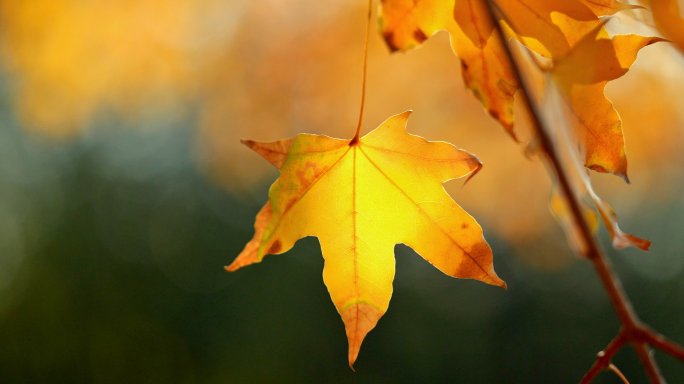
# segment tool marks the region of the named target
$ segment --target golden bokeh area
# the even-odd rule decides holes
[[[147,122],[160,117],[183,122],[192,136],[196,168],[207,178],[232,193],[245,193],[272,183],[278,171],[240,142],[241,137],[267,142],[305,132],[351,139],[359,113],[366,6],[364,2],[296,0],[283,1],[195,0],[98,1],[80,0],[0,1],[0,48],[4,81],[8,84],[13,111],[26,136],[56,143],[75,142],[103,132],[102,121],[114,116],[127,124],[125,129],[149,129]],[[414,111],[408,122],[408,131],[434,141],[447,141],[478,156],[485,168],[463,188],[463,180],[447,182],[445,186],[451,196],[482,224],[485,232],[504,239],[521,259],[545,269],[558,269],[575,259],[568,250],[562,232],[549,213],[550,181],[541,163],[527,158],[523,147],[513,142],[464,87],[459,63],[450,48],[447,34],[443,31],[412,52],[391,54],[378,33],[370,34],[367,103],[362,133],[370,132],[386,118],[409,109]],[[614,176],[592,174],[597,192],[615,208],[624,230],[652,240],[656,251],[665,234],[649,222],[648,211],[673,204],[682,204],[684,145],[684,57],[665,42],[644,49],[627,75],[609,84],[605,93],[622,116],[631,185]],[[516,101],[516,116],[522,138],[526,138],[524,110]]]

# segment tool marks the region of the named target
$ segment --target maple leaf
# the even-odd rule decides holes
[[[432,35],[441,30],[447,30],[450,35],[452,49],[461,61],[462,75],[464,82],[492,117],[498,120],[506,131],[515,139],[513,108],[513,97],[519,86],[505,52],[502,39],[495,29],[485,3],[478,0],[457,1],[453,0],[442,1],[438,0],[383,0],[378,11],[380,28],[386,42],[392,51],[400,50],[406,51],[417,47]]]
[[[535,103],[540,106],[540,111],[544,111],[545,125],[551,128],[547,132],[560,163],[565,164],[564,173],[570,189],[582,206],[581,212],[592,231],[597,231],[597,214],[585,205],[583,197],[587,195],[592,199],[616,249],[634,246],[646,251],[650,248],[651,242],[623,232],[619,227],[617,215],[609,204],[600,198],[593,190],[587,167],[587,132],[591,132],[590,127],[582,121],[583,112],[591,110],[583,109],[577,110],[571,102],[568,89],[572,90],[578,85],[580,90],[587,91],[585,102],[592,98],[596,106],[603,100],[612,108],[603,94],[605,80],[626,72],[635,59],[637,52],[641,47],[663,39],[646,37],[635,35],[618,35],[610,39],[595,39],[598,31],[595,31],[578,44],[567,57],[556,62],[556,66],[547,71],[543,96],[539,91],[530,93],[535,96]],[[550,170],[550,174],[555,181],[550,206],[552,212],[561,224],[572,247],[581,254],[587,255],[589,250],[583,239],[581,226],[567,203],[567,197],[561,191],[557,173]],[[618,117],[603,111],[604,119],[595,121],[597,127],[607,131],[611,124],[615,124],[614,130],[619,138],[607,136],[605,132],[600,132],[602,136],[595,136],[593,140],[613,140],[610,148],[624,154],[622,135]],[[552,170],[551,159],[541,149],[538,143],[535,139],[527,149],[536,153]],[[598,80],[601,89],[584,85]],[[594,60],[600,61],[601,65],[591,65]],[[534,60],[530,55],[527,60]]]
[[[546,0],[496,0],[496,8],[502,15],[504,29],[507,35],[513,36],[529,49],[544,57],[552,59],[565,56],[580,39],[595,29],[602,26],[602,23],[592,10],[579,0],[550,1]],[[608,33],[604,28],[600,28],[600,36],[607,37]]]
[[[598,16],[610,15],[623,10],[641,8],[611,0],[574,0],[558,1],[536,0],[499,0],[494,3],[497,12],[503,16],[502,27],[509,36],[513,36],[531,51],[554,61],[554,70],[563,87],[566,105],[575,115],[577,131],[586,167],[596,171],[616,174],[627,181],[627,165],[620,119],[609,100],[602,96],[606,83],[623,75],[634,61],[640,43],[650,44],[659,40],[640,40],[636,37],[611,39]],[[452,48],[462,61],[462,74],[466,85],[488,110],[489,114],[498,119],[506,131],[514,138],[513,95],[519,87],[501,39],[493,26],[485,0],[444,1],[432,0],[383,0],[380,9],[380,25],[385,40],[392,49],[408,50],[418,46],[427,38],[443,28],[450,33]],[[598,78],[590,80],[581,78],[591,70]],[[600,42],[594,53],[588,52],[596,38]],[[579,42],[584,42],[580,49],[574,49]]]
[[[485,0],[382,0],[379,10],[379,23],[384,39],[392,51],[400,50],[405,51],[419,47],[425,40],[441,30],[449,31],[452,50],[460,58],[464,82],[492,117],[498,120],[506,131],[515,139],[513,108],[514,94],[520,87],[500,36],[494,26]],[[500,0],[494,5],[505,16],[503,24],[505,31],[514,36],[526,46],[546,58],[564,57],[581,37],[603,24],[589,7],[578,0],[553,1],[541,0]],[[608,0],[585,0],[601,14],[610,14],[629,7],[617,2]],[[607,37],[608,33],[602,27],[601,36]]]
[[[619,227],[617,216],[612,207],[594,192],[585,167],[601,172],[610,172],[627,179],[627,166],[620,118],[604,94],[604,89],[607,82],[623,76],[634,62],[640,49],[651,44],[666,40],[656,37],[646,37],[632,34],[614,36],[610,38],[601,37],[599,26],[583,38],[565,57],[555,60],[549,74],[555,87],[551,90],[565,120],[561,123],[555,124],[560,132],[556,145],[565,155],[565,163],[571,165],[573,186],[578,197],[587,194],[591,197],[611,237],[614,248],[619,249],[632,245],[646,251],[650,248],[651,242],[623,232]],[[586,251],[578,236],[578,225],[565,204],[558,188],[554,188],[551,206],[552,210],[565,229],[571,243],[582,253]],[[590,222],[595,222],[590,213],[585,213]]]
[[[477,222],[450,198],[442,186],[444,181],[475,174],[482,165],[476,157],[445,142],[430,142],[406,132],[406,123],[411,111],[390,117],[376,129],[358,140],[342,140],[319,135],[301,134],[292,139],[268,143],[242,141],[280,169],[280,176],[270,189],[268,202],[257,215],[254,237],[227,270],[234,271],[244,266],[261,261],[265,255],[282,253],[290,249],[298,239],[308,236],[318,236],[325,261],[323,279],[344,322],[349,343],[349,363],[352,367],[364,338],[388,308],[395,271],[394,247],[398,242],[408,245],[433,265],[449,276],[475,279],[505,288],[506,284],[494,273],[491,250]]]
[[[576,137],[578,141],[585,166],[595,171],[612,173],[621,177],[628,182],[627,171],[627,164],[621,120],[611,103],[604,95],[604,89],[607,83],[624,75],[635,61],[640,48],[665,40],[657,37],[647,37],[631,34],[605,38],[600,36],[599,26],[582,39],[566,56],[555,61],[552,70],[554,80],[558,84],[563,96],[564,106],[572,117]]]

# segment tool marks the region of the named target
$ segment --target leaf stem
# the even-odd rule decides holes
[[[609,260],[604,256],[582,211],[582,206],[577,195],[570,184],[568,174],[550,137],[549,128],[542,124],[540,108],[531,101],[529,91],[530,87],[521,73],[498,19],[506,17],[494,0],[487,0],[489,14],[496,29],[502,39],[508,58],[521,87],[520,92],[523,103],[530,114],[541,148],[556,176],[560,187],[565,197],[575,221],[579,227],[581,236],[586,245],[586,257],[592,262],[622,325],[618,335],[598,357],[596,362],[582,380],[582,384],[588,384],[603,369],[609,369],[611,357],[626,344],[631,342],[652,384],[666,383],[650,351],[649,343],[667,353],[684,361],[684,349],[654,332],[641,322],[624,290],[620,280],[614,272]]]
[[[355,135],[350,142],[350,145],[355,145],[359,140],[363,117],[365,104],[366,84],[367,72],[368,50],[369,38],[371,21],[372,9],[372,1],[374,0],[369,0],[368,5],[367,23],[365,41],[364,48],[363,69],[361,102],[359,119]]]
[[[622,373],[615,365],[611,364],[608,367],[608,369],[612,371],[622,380],[624,384],[629,384],[628,380],[626,378]]]

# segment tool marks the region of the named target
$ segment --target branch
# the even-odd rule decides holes
[[[665,383],[664,379],[657,364],[654,359],[649,346],[643,342],[633,342],[632,345],[636,352],[638,357],[641,361],[647,374],[647,375],[652,383],[655,384]]]
[[[609,367],[612,356],[627,343],[632,344],[652,384],[665,384],[659,369],[650,352],[649,343],[684,362],[684,348],[662,337],[643,324],[635,312],[631,303],[625,292],[620,280],[614,272],[609,261],[602,252],[582,212],[582,206],[570,183],[568,174],[550,137],[550,130],[542,122],[540,109],[530,100],[529,86],[512,54],[511,48],[498,20],[506,17],[494,0],[486,0],[490,16],[497,32],[501,36],[507,55],[521,88],[520,93],[522,100],[530,115],[532,124],[535,129],[541,148],[556,176],[561,190],[565,196],[574,220],[578,224],[581,236],[587,247],[585,256],[592,262],[621,323],[622,327],[618,335],[603,352],[599,353],[596,362],[582,380],[583,384],[589,383],[601,370]]]
[[[605,349],[597,354],[597,359],[596,361],[585,375],[580,384],[589,384],[600,371],[609,367],[612,357],[623,347],[627,340],[625,332],[621,330],[616,337],[609,344]]]
[[[646,343],[647,342],[652,346],[684,362],[684,349],[679,345],[656,332],[649,329],[644,335]]]

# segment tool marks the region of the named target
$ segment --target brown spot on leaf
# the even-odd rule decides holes
[[[427,41],[427,37],[423,31],[419,28],[415,30],[413,34],[415,39],[418,43],[423,43],[426,39]]]
[[[461,61],[461,66],[463,71],[467,71],[469,68],[467,64],[462,60]]]
[[[276,240],[272,245],[268,251],[267,253],[270,254],[277,254],[282,249],[282,245],[280,241],[281,240]]]
[[[466,229],[470,226],[468,224],[464,222],[465,223],[462,223],[461,227],[462,229]]]
[[[500,117],[498,112],[492,109],[491,108],[488,112],[494,119],[499,120],[499,116]]]
[[[588,166],[588,168],[594,171],[602,173],[608,173],[608,171],[603,167],[599,165],[594,165],[596,164]]]
[[[303,168],[296,171],[295,174],[300,183],[300,189],[307,189],[324,171],[324,169],[321,169],[318,164],[312,161],[307,161]]]
[[[393,39],[393,32],[389,31],[388,31],[383,34],[385,41],[389,48],[392,53],[400,49],[394,44]]]

